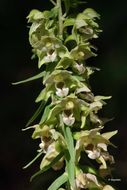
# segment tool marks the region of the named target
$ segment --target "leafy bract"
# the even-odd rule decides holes
[[[64,134],[66,142],[67,142],[68,151],[69,155],[69,157],[66,157],[67,170],[68,176],[69,181],[72,189],[75,188],[75,155],[74,142],[73,140],[71,131],[69,126],[64,126],[63,129]]]
[[[31,181],[36,177],[39,175],[40,175],[46,171],[50,168],[56,163],[60,160],[63,155],[63,152],[62,152],[58,154],[57,157],[54,158],[50,164],[46,166],[41,170],[40,170],[31,177],[30,181]]]
[[[68,177],[67,173],[62,174],[60,177],[59,177],[52,183],[48,189],[49,190],[58,190],[59,186],[60,188],[61,186],[62,185],[66,182],[68,181]]]
[[[16,85],[28,82],[35,80],[36,80],[45,76],[46,72],[44,71],[34,76],[24,80],[17,82],[11,84]]]
[[[34,120],[35,122],[35,120],[40,114],[43,110],[44,107],[46,103],[45,101],[42,101],[40,105],[34,114],[29,120],[26,125],[26,127],[30,125]]]

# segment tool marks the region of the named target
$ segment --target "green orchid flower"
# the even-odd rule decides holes
[[[34,140],[35,139],[40,138],[41,142],[39,145],[40,150],[39,148],[38,152],[43,152],[45,155],[42,160],[40,166],[40,168],[41,170],[52,162],[52,160],[56,158],[61,152],[62,151],[66,148],[66,143],[63,136],[57,131],[55,129],[51,128],[53,126],[41,125],[36,125],[32,136]],[[51,167],[55,170],[61,169],[61,168],[63,165],[64,158],[63,157]]]
[[[96,175],[95,175],[91,173],[84,173],[81,169],[77,171],[76,176],[76,182],[77,190],[86,189],[91,189],[106,190],[115,190],[112,186],[108,185],[103,184],[105,183],[100,183],[97,178]]]
[[[77,190],[85,189],[89,188],[87,189],[91,188],[89,189],[95,188],[102,189],[102,185],[98,182],[97,178],[94,174],[88,173],[84,173],[81,169],[77,171],[76,172],[76,182]]]
[[[83,12],[78,14],[76,18],[75,24],[74,26],[77,30],[78,36],[80,33],[80,39],[83,43],[83,41],[87,41],[92,38],[96,38],[98,37],[98,33],[102,31],[99,29],[99,25],[95,22],[97,18],[98,20],[99,18],[100,17],[98,13],[97,13],[92,9],[88,8],[83,11]]]
[[[63,121],[67,126],[67,123],[70,127],[71,126],[76,122],[80,122],[81,113],[82,109],[82,106],[86,105],[85,104],[85,102],[79,99],[77,99],[77,98],[74,94],[70,94],[70,95],[66,97],[61,100],[56,101],[55,104],[56,104],[51,110],[49,113],[48,117],[46,121],[48,123],[53,123],[51,122],[57,119],[59,122],[59,117],[58,117],[61,113],[62,115]]]
[[[59,70],[55,71],[52,74],[45,78],[44,82],[43,82],[46,86],[41,92],[38,97],[37,96],[36,102],[38,102],[42,100],[43,100],[47,101],[51,95],[58,95],[56,96],[63,98],[61,97],[66,97],[73,88],[76,87],[76,84],[74,84],[70,74],[70,72]],[[56,99],[55,96],[54,98]],[[74,82],[76,83],[76,81]]]
[[[67,55],[63,57],[58,63],[56,67],[56,69],[64,69],[64,70],[70,67],[74,72],[79,74],[80,75],[86,72],[87,71],[86,67],[83,63],[79,63],[73,60],[70,55]]]
[[[43,101],[41,100],[47,101],[51,95],[58,95],[56,96],[63,98],[61,97],[66,97],[70,93],[74,93],[78,94],[82,92],[90,92],[90,90],[85,83],[79,81],[76,77],[71,75],[71,72],[64,70],[57,70],[53,72],[52,73],[52,74],[45,78],[44,82],[42,83],[47,86],[42,90],[38,97],[37,96],[36,102]],[[55,96],[54,99],[56,99]]]
[[[37,55],[39,59],[38,66],[39,68],[44,64],[52,62],[55,62],[59,60],[59,59],[64,57],[64,56],[67,52],[67,48],[63,45],[62,44],[60,40],[58,38],[49,36],[42,36],[40,40],[40,41],[36,42],[38,43],[33,44],[34,51],[36,55]]]
[[[50,35],[55,37],[55,30],[57,30],[57,25],[55,23],[56,18],[58,15],[58,9],[59,8],[55,7],[50,10],[52,11],[47,11],[47,10],[42,12],[38,10],[35,9],[31,11],[29,15],[27,16],[28,22],[28,23],[32,23],[32,24],[29,31],[29,40],[32,47],[34,47],[36,43],[38,43],[41,39],[42,36],[50,36]]]
[[[76,138],[77,139],[76,146],[77,161],[79,161],[80,157],[80,152],[84,150],[87,154],[90,159],[95,159],[97,162],[103,164],[99,167],[102,168],[107,168],[106,161],[108,160],[112,162],[110,163],[114,163],[114,160],[112,156],[108,154],[107,147],[108,145],[112,145],[112,143],[110,143],[109,139],[117,133],[117,131],[109,132],[105,134],[106,133],[100,134],[99,130],[100,131],[102,128],[103,127],[99,128],[98,128],[87,131],[89,130],[87,130],[80,132],[78,132],[74,134],[74,138]]]
[[[86,44],[80,44],[80,45],[75,47],[75,48],[71,50],[70,55],[75,61],[79,61],[79,62],[87,59],[93,56],[96,56],[96,54],[91,51],[90,46],[87,42]]]

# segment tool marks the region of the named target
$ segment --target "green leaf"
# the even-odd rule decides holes
[[[49,190],[58,190],[58,188],[66,182],[68,181],[68,177],[67,173],[64,173],[59,177],[52,183],[48,189]]]
[[[74,145],[73,138],[71,130],[69,126],[63,126],[63,130],[66,142],[67,142],[67,145],[69,153],[69,157],[66,157],[67,169],[68,176],[71,187],[74,188],[75,186],[75,150]]]
[[[16,85],[28,82],[35,80],[36,80],[45,76],[46,72],[44,71],[34,76],[24,80],[17,82],[11,84]]]
[[[39,124],[40,124],[44,123],[48,116],[50,111],[51,105],[50,105],[46,106],[46,107],[43,114]]]
[[[34,114],[30,119],[26,125],[26,127],[30,125],[38,116],[42,111],[46,103],[45,101],[42,101],[40,105]]]
[[[97,175],[98,173],[98,172],[95,168],[95,167],[90,166],[86,166],[82,165],[84,166],[80,165],[80,169],[81,167],[84,173],[89,173]],[[86,156],[86,155],[85,154],[85,156]],[[90,163],[90,165],[91,165],[91,164]]]
[[[36,98],[35,102],[38,102],[43,101],[47,102],[49,98],[50,98],[52,93],[53,93],[53,90],[49,87],[51,86],[48,86],[46,87],[42,90],[37,98]]]
[[[46,153],[46,154],[43,158],[40,164],[40,170],[44,170],[42,169],[44,168],[50,164],[54,158],[58,156],[59,152],[55,150],[52,151],[52,149],[50,152]],[[59,162],[55,163],[58,164],[58,163]]]
[[[36,157],[30,162],[25,166],[22,168],[25,169],[27,168],[34,163],[42,154],[44,152],[39,152],[41,153],[38,153]]]
[[[49,169],[55,164],[63,157],[64,153],[65,152],[61,152],[56,156],[58,157],[55,157],[49,165],[45,167],[41,170],[40,170],[33,175],[30,180],[31,181],[36,177],[39,175],[43,173]]]
[[[65,57],[59,61],[56,67],[56,69],[66,69],[71,65],[73,64],[73,59],[67,58],[69,57]]]
[[[62,108],[60,104],[58,104],[49,112],[48,116],[47,121],[53,122],[56,116],[61,112]]]

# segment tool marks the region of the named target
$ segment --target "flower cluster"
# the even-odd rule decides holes
[[[100,17],[94,10],[89,8],[80,13],[75,17],[64,14],[61,19],[59,16],[61,9],[60,4],[54,2],[55,6],[51,11],[46,11],[42,12],[37,10],[32,10],[28,16],[28,20],[31,25],[29,33],[29,37],[30,43],[33,49],[34,56],[38,58],[38,67],[44,69],[43,76],[43,88],[36,100],[36,102],[42,102],[40,107],[36,114],[42,114],[41,120],[35,125],[31,127],[35,129],[32,136],[33,139],[39,139],[39,155],[44,154],[40,166],[40,171],[45,171],[51,167],[55,170],[58,170],[64,167],[66,172],[55,181],[49,188],[53,190],[58,189],[65,183],[68,182],[69,186],[65,184],[65,189],[77,190],[84,189],[95,189],[110,190],[114,189],[110,185],[106,185],[102,177],[98,178],[99,172],[101,175],[101,170],[108,170],[108,165],[114,162],[113,156],[108,153],[108,145],[115,146],[108,140],[118,132],[116,131],[103,133],[104,123],[103,119],[99,118],[98,113],[101,108],[106,104],[105,100],[111,97],[99,96],[95,96],[92,92],[89,83],[89,77],[94,72],[94,68],[86,66],[85,61],[92,56],[96,56],[95,49],[91,44],[89,40],[93,38],[97,38],[100,31],[98,24],[95,21]],[[89,162],[93,160],[97,162],[97,166],[92,168],[89,164],[83,166],[79,163],[83,154]],[[62,23],[62,39],[59,34],[60,28],[59,22]]]

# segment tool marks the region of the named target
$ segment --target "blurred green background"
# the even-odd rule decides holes
[[[24,0],[20,1],[16,0],[0,0],[0,44],[1,82],[1,88],[0,92],[1,98],[1,110],[0,117],[1,115],[0,150],[0,190],[43,190],[47,189],[48,184],[55,179],[55,174],[52,170],[39,177],[37,181],[33,181],[33,183],[29,183],[29,178],[34,172],[38,170],[38,163],[26,170],[22,170],[22,167],[36,155],[37,142],[31,140],[31,130],[25,133],[21,131],[30,117],[38,106],[34,102],[34,101],[42,86],[40,81],[12,87],[11,82],[18,81],[38,73],[37,65],[37,61],[31,61],[31,48],[28,41],[28,31],[26,17],[31,9],[36,8],[40,10],[50,9],[52,5],[48,0]],[[101,72],[96,72],[91,78],[91,85],[95,94],[108,95],[112,95],[112,99],[107,104],[103,111],[103,115],[115,119],[106,125],[106,130],[119,130],[118,135],[112,139],[118,148],[111,151],[115,158],[116,162],[115,166],[116,168],[114,178],[119,180],[112,183],[120,190],[126,190],[127,184],[127,0],[116,1],[114,0],[109,1],[103,0],[88,0],[88,3],[79,8],[81,10],[86,7],[92,7],[101,15],[100,26],[103,31],[100,36],[95,42],[95,44],[98,48],[98,56],[87,61],[88,64],[101,68]]]

